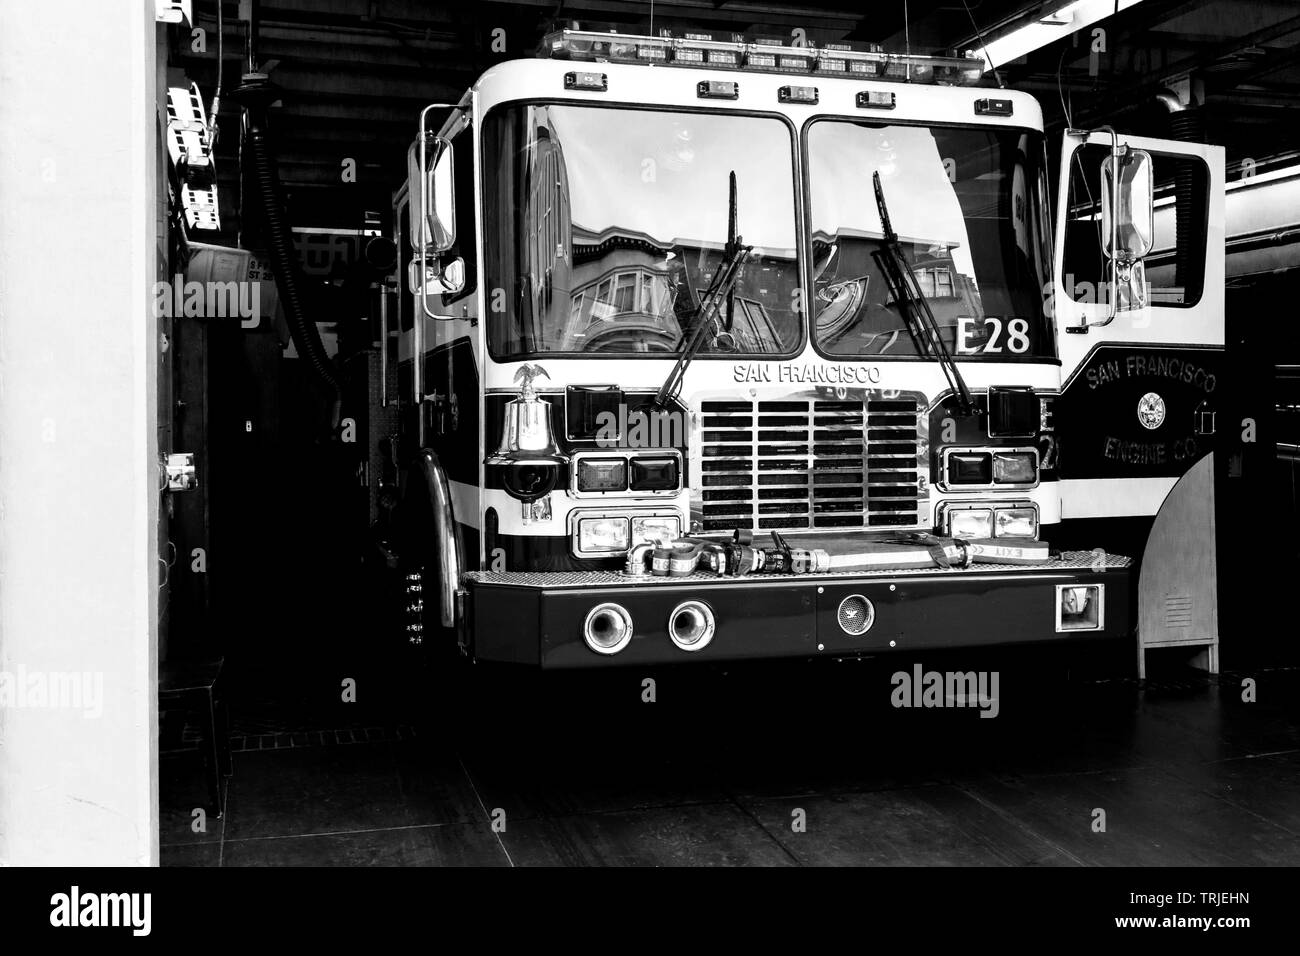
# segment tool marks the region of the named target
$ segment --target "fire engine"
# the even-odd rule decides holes
[[[1130,637],[1139,624],[1139,568],[1159,563],[1164,627],[1192,627],[1215,582],[1202,571],[1180,577],[1178,551],[1148,532],[1166,516],[1185,535],[1212,534],[1203,482],[1180,487],[1212,459],[1223,350],[1224,151],[1208,145],[1067,128],[1052,177],[1040,106],[1030,94],[988,86],[978,56],[929,57],[835,43],[819,46],[713,35],[645,36],[564,28],[544,38],[539,56],[492,66],[459,101],[423,109],[393,212],[400,263],[384,340],[397,340],[400,494],[386,533],[402,576],[408,640],[455,649],[470,659],[559,668],[776,658],[852,657],[935,648]]]

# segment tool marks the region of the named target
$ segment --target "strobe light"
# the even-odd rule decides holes
[[[705,603],[698,601],[687,601],[678,605],[671,613],[668,620],[668,632],[671,640],[679,649],[690,652],[700,651],[710,643],[715,633],[715,620],[711,608]]]
[[[613,655],[624,649],[631,640],[633,632],[633,622],[627,610],[619,604],[609,602],[597,605],[590,610],[583,623],[583,640],[591,650],[604,655]]]

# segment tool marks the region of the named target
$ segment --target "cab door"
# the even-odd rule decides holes
[[[1224,150],[1217,146],[1093,132],[1068,131],[1063,142],[1057,204],[1053,307],[1063,390],[1055,406],[1063,519],[1153,516],[1176,480],[1213,447],[1223,395],[1225,217],[1224,213]]]

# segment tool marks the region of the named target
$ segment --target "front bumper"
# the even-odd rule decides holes
[[[1134,568],[1129,557],[1074,551],[1042,565],[977,565],[968,569],[924,569],[776,576],[722,577],[698,572],[687,577],[630,579],[614,572],[472,572],[465,575],[460,638],[475,659],[521,663],[553,669],[616,665],[879,654],[887,652],[1126,636],[1135,623],[1130,593]],[[583,621],[594,606],[608,602],[623,605],[633,621],[633,637],[624,650],[612,655],[597,654],[583,642]],[[689,653],[676,647],[668,636],[669,614],[686,599],[703,601],[713,610],[717,630],[707,646]],[[1059,587],[1103,585],[1105,615],[1092,630],[1059,630]],[[843,599],[856,593],[874,605],[874,624],[861,636],[848,635],[836,619]]]

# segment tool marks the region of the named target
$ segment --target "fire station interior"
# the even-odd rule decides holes
[[[173,272],[202,282],[242,249],[264,270],[258,323],[179,314],[171,318],[160,378],[160,423],[169,450],[192,455],[193,478],[166,496],[160,658],[160,836],[163,865],[926,865],[1294,864],[1300,862],[1298,657],[1287,610],[1299,545],[1300,345],[1292,304],[1300,286],[1300,207],[1266,226],[1227,223],[1226,349],[1214,470],[1216,539],[1188,547],[1217,553],[1218,674],[1188,648],[1151,652],[1139,680],[1133,639],[879,656],[552,671],[449,660],[412,641],[404,599],[380,544],[398,494],[397,300],[381,326],[380,285],[407,268],[410,250],[394,245],[394,198],[403,186],[422,108],[456,101],[494,63],[531,55],[548,32],[575,24],[638,34],[709,32],[951,55],[1048,22],[1073,4],[999,0],[821,0],[796,8],[763,0],[474,0],[196,0],[160,34],[167,90],[193,91],[214,120],[215,218],[183,202],[193,172],[170,163],[166,252]],[[1224,147],[1227,184],[1300,175],[1300,15],[1290,0],[1146,0],[1120,3],[1076,30],[1034,40],[979,81],[992,98],[1001,88],[1032,93],[1043,107],[1052,200],[1062,131],[1097,128]],[[959,711],[892,707],[889,674],[916,666],[997,672],[1003,688],[997,720]],[[1108,807],[1109,832],[1089,828],[1086,808]],[[1156,191],[1181,189],[1171,172]]]

